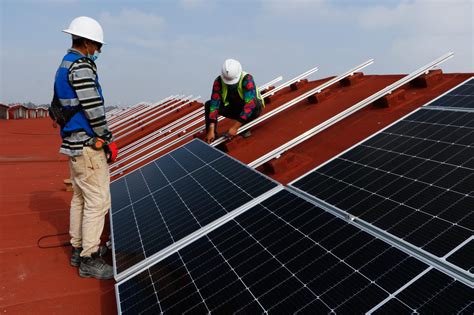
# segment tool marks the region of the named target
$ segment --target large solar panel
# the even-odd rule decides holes
[[[111,184],[112,203],[111,216],[115,271],[118,279],[124,271],[131,272],[130,268],[155,258],[154,255],[204,227],[225,215],[275,188],[276,183],[199,140],[194,140],[189,143],[121,178]]]
[[[171,255],[117,284],[116,288],[119,311],[124,314],[153,313],[244,313],[255,314],[265,312],[314,314],[341,313],[364,313],[388,301],[392,295],[406,287],[430,268],[424,263],[338,217],[287,191],[283,190],[243,213],[237,217]],[[420,292],[407,292],[406,297],[412,297]],[[472,292],[465,285],[461,292]],[[458,310],[465,306],[459,303]]]
[[[428,104],[427,107],[435,107],[467,109],[474,109],[474,77],[469,79],[441,97]]]
[[[472,145],[474,141],[474,112],[468,112],[421,109],[381,132],[292,183],[292,186],[330,204],[436,256],[442,258],[473,235],[474,229],[474,149]]]

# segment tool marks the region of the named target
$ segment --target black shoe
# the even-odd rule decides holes
[[[112,266],[107,264],[100,256],[100,251],[92,254],[91,257],[83,257],[79,269],[79,275],[84,278],[88,278],[92,277],[97,279],[102,280],[112,279],[114,275]]]
[[[73,247],[72,250],[72,255],[70,261],[70,265],[74,267],[79,267],[81,262],[81,259],[80,254],[83,249],[82,248],[77,248]],[[100,257],[104,257],[107,253],[108,251],[108,247],[106,246],[100,246],[99,249],[99,253]]]
[[[72,254],[70,260],[70,265],[74,267],[79,267],[81,262],[81,260],[80,253],[82,252],[82,248],[80,248],[72,247]]]
[[[241,134],[241,135],[243,138],[247,138],[251,136],[251,132],[250,129],[248,129]]]

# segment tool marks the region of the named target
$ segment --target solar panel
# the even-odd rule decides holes
[[[373,310],[373,314],[474,314],[474,289],[469,287],[458,281],[435,269],[430,269],[411,284],[377,307]]]
[[[446,94],[427,105],[427,107],[434,107],[451,108],[470,109],[474,109],[474,78],[471,78],[466,81],[455,88]]]
[[[338,313],[361,313],[370,310],[404,287],[429,268],[426,264],[334,215],[285,190],[282,190],[218,228],[162,260],[126,279],[116,285],[117,303],[120,313],[133,314],[144,312],[195,313],[260,313],[264,312],[325,314],[332,311]]]
[[[275,188],[276,183],[199,140],[194,140],[189,143],[121,178],[111,184],[112,203],[111,221],[114,250],[114,262],[116,275],[119,279],[124,271],[131,272],[130,268],[146,260],[154,259],[154,255],[227,214]]]
[[[473,193],[474,181],[474,112],[420,109],[372,137],[292,183],[292,186],[332,205],[436,256],[442,258],[473,235],[474,229],[474,197]],[[460,262],[452,262],[459,266]]]

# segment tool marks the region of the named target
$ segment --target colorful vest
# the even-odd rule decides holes
[[[69,70],[72,64],[81,58],[86,58],[82,55],[74,52],[70,52],[65,55],[56,73],[54,86],[55,92],[63,108],[67,110],[73,110],[76,106],[80,106],[80,103],[74,90],[69,81]],[[77,112],[61,130],[61,137],[64,138],[75,132],[81,131],[85,131],[90,137],[94,137],[95,135],[83,111],[82,110]],[[98,76],[96,76],[96,83],[100,95],[103,99],[102,91],[98,82]]]
[[[224,105],[224,106],[228,106],[230,102],[229,101],[227,95],[228,97],[228,87],[221,78],[221,98]],[[244,78],[248,73],[242,71],[240,79],[238,83],[238,88],[237,86],[238,93],[241,99],[244,100],[244,97],[243,86],[242,86]],[[264,99],[263,99],[257,86],[256,87],[256,95],[257,99],[259,99],[263,107],[265,106]]]

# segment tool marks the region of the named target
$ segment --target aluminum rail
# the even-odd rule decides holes
[[[154,112],[150,113],[146,116],[142,115],[144,117],[138,117],[131,123],[126,126],[115,133],[115,135],[123,134],[125,131],[143,123],[142,120],[146,118],[149,118],[154,117],[163,113],[182,102],[186,102],[188,100],[192,97],[192,95],[188,95],[188,96],[179,99],[175,99],[165,105],[158,108],[151,108],[156,110]]]
[[[153,143],[149,145],[145,148],[140,149],[140,151],[134,152],[138,154],[132,156],[128,156],[123,159],[116,162],[109,167],[112,168],[118,168],[114,171],[111,171],[111,177],[119,174],[150,157],[171,147],[189,137],[195,134],[204,130],[206,126],[200,126],[196,128],[189,132],[187,130],[196,125],[203,122],[204,118],[198,120],[194,121],[190,124],[183,127],[173,132]],[[178,138],[173,140],[145,155],[128,164],[123,165],[124,162],[126,162],[140,153],[179,134],[185,132],[186,134]],[[317,66],[292,79],[280,85],[277,89],[282,86],[286,87],[299,80],[317,71]],[[226,118],[221,116],[218,119],[219,122]],[[275,88],[274,90],[269,92],[274,92]],[[120,164],[122,166],[119,168]]]
[[[155,111],[165,107],[171,104],[171,103],[178,102],[184,100],[181,98],[185,95],[179,95],[176,97],[174,97],[167,100],[161,103],[156,103],[149,106],[138,111],[137,112],[124,117],[112,127],[111,126],[112,130],[113,133],[116,128],[120,129],[116,131],[115,132],[122,132],[120,131],[126,128],[126,127],[125,123],[130,122],[131,119],[134,119],[134,122],[139,121],[150,111]]]
[[[274,84],[282,80],[284,78],[281,76],[278,77],[270,81],[259,87],[260,91],[262,91],[268,88]]]
[[[282,154],[288,150],[310,138],[338,122],[386,95],[391,94],[396,89],[402,86],[417,77],[428,72],[430,70],[445,61],[453,57],[454,53],[450,52],[428,64],[416,70],[399,80],[376,93],[370,96],[331,118],[305,132],[299,136],[277,148],[248,164],[248,165],[255,168],[275,158],[278,158]]]
[[[133,118],[152,108],[157,108],[155,107],[160,106],[169,101],[177,97],[179,97],[179,95],[172,95],[163,99],[158,102],[153,104],[150,106],[138,111],[111,124],[110,124],[109,128],[113,128],[131,118]]]
[[[119,154],[125,154],[143,144],[156,139],[166,133],[172,132],[171,130],[200,116],[203,115],[204,108],[202,107],[180,118],[164,127],[159,129],[132,143],[124,147],[119,150]],[[271,86],[273,84],[282,80],[282,76],[279,76],[271,81],[266,83],[258,89],[261,91],[267,87]]]
[[[203,115],[203,107],[196,110],[167,125],[151,133],[120,149],[119,150],[119,156],[126,154],[131,151],[138,148],[139,146],[149,142],[165,134],[170,133],[173,128],[176,128]]]
[[[315,67],[289,80],[272,90],[262,95],[263,98],[273,95],[277,92],[283,89],[296,82],[298,82],[302,79],[314,73],[319,70],[318,67]]]
[[[121,111],[123,109],[117,108],[114,109],[106,113],[107,118],[111,118],[110,117],[115,115]]]
[[[205,129],[205,126],[200,126],[185,135],[174,140],[169,142],[153,151],[135,160],[131,163],[124,165],[115,171],[111,171],[110,175],[114,176],[123,172],[128,169],[152,156],[169,148],[189,137]],[[157,144],[165,141],[177,135],[182,132],[186,132],[187,129],[202,122],[202,120],[198,120],[191,123],[191,124],[184,127],[178,130],[151,144],[147,148],[153,147]],[[111,169],[119,166],[133,157],[128,156],[124,159],[116,162],[110,166]],[[225,117],[219,117],[218,120],[221,121]],[[147,149],[140,149],[141,152]]]
[[[319,93],[323,90],[358,71],[374,63],[373,58],[367,61],[326,82],[295,98],[291,100],[279,107],[239,128],[237,135],[244,131],[275,115],[287,109],[304,100],[315,93]],[[210,145],[216,146],[228,140],[226,137],[221,137],[214,142]]]
[[[121,139],[126,136],[131,134],[136,131],[140,130],[143,126],[149,125],[151,123],[156,121],[161,118],[170,114],[170,112],[168,111],[159,116],[154,118],[154,119],[147,121],[146,123],[139,126],[127,132],[120,135],[121,136],[116,137],[117,140]],[[201,96],[197,96],[174,108],[172,110],[180,109],[181,108],[201,98]]]
[[[139,111],[142,107],[146,107],[150,105],[148,102],[140,102],[130,107],[125,109],[117,116],[112,119],[111,118],[111,123],[119,119],[124,115],[128,115],[132,112],[137,111],[137,107]]]

